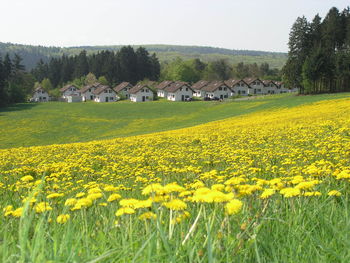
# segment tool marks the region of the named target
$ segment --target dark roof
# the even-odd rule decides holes
[[[132,88],[129,90],[130,95],[131,94],[135,94],[139,91],[144,88],[146,88],[150,89],[148,85],[144,84],[138,84],[136,85]]]
[[[61,92],[65,92],[68,88],[73,87],[77,89],[77,87],[75,85],[69,84],[60,89]]]
[[[202,88],[203,91],[212,92],[218,89],[219,87],[224,86],[228,88],[229,89],[231,88],[227,85],[226,85],[224,81],[213,81],[209,83],[209,84]]]
[[[99,85],[101,86],[97,86],[99,87],[92,92],[92,93],[96,95],[98,95],[104,91],[104,90],[112,87],[105,85]]]
[[[193,92],[193,90],[187,82],[182,82],[178,81],[173,83],[169,86],[167,86],[164,90],[171,93],[175,92],[182,87],[184,87],[184,86],[192,90]]]
[[[241,82],[242,82],[248,86],[249,86],[244,80],[240,79],[231,79],[224,81],[226,85],[230,87],[230,88],[234,88],[236,84],[240,83]]]
[[[36,87],[34,91],[42,90],[45,91],[43,87],[42,86],[38,86],[37,89]]]
[[[87,85],[85,86],[81,89],[80,90],[81,93],[84,93],[89,90],[88,89],[92,88],[90,89],[95,89],[103,84],[97,82],[91,85]]]
[[[201,80],[192,85],[192,89],[195,90],[200,90],[204,87],[210,83],[209,81]]]
[[[246,79],[242,79],[249,85],[253,82],[256,81],[260,81],[265,87],[265,85],[262,80],[261,80],[258,78],[244,78]]]
[[[128,87],[132,88],[133,86],[128,82],[123,82],[121,83],[115,87],[113,88],[115,92],[119,92],[123,90],[124,88]]]
[[[267,85],[271,83],[275,85],[277,88],[278,86],[278,84],[272,80],[263,80],[264,85]]]
[[[155,89],[158,90],[163,90],[168,87],[175,82],[167,80],[166,80],[164,81],[163,81],[156,86]]]

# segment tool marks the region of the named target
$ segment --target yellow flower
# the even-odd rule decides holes
[[[73,198],[70,198],[65,201],[65,206],[73,206],[77,203],[77,199]]]
[[[272,196],[275,192],[275,190],[273,189],[265,189],[261,195],[260,196],[261,199],[266,199]]]
[[[65,195],[62,193],[51,193],[53,194],[49,194],[47,197],[47,199],[51,199],[61,197]]]
[[[87,198],[81,198],[83,199],[79,199],[75,205],[71,210],[73,211],[92,206],[93,202],[91,199]]]
[[[97,204],[100,206],[106,207],[108,204],[104,202]]]
[[[85,193],[81,192],[76,194],[76,198],[80,198],[86,195]]]
[[[163,205],[169,209],[174,210],[183,210],[187,208],[187,204],[183,201],[179,199],[174,199],[170,201],[163,204]]]
[[[154,219],[156,219],[157,215],[152,212],[146,212],[142,214],[139,216],[140,221],[141,220]]]
[[[119,201],[120,206],[125,207],[129,207],[134,208],[135,206],[139,201],[139,200],[131,198],[129,199],[123,199]]]
[[[158,194],[163,194],[164,192],[163,186],[158,183],[154,184],[149,185],[142,190],[142,195],[148,195],[153,193]]]
[[[168,184],[167,185],[163,187],[164,192],[166,193],[177,192],[181,192],[185,190],[185,188],[181,186],[180,186],[175,182]]]
[[[108,202],[112,202],[116,200],[121,198],[121,196],[122,195],[118,194],[114,193],[116,194],[111,194],[107,200]]]
[[[121,216],[125,214],[131,214],[135,213],[135,210],[133,208],[127,207],[123,207],[119,209],[118,209],[116,213],[114,214],[117,216]]]
[[[19,207],[21,208],[18,208],[13,211],[12,211],[11,215],[12,213],[12,216],[17,217],[21,217],[23,212],[23,207]]]
[[[280,192],[283,196],[287,198],[292,197],[299,196],[300,194],[300,189],[289,187],[291,188],[285,188],[281,190],[280,191]]]
[[[240,200],[236,199],[235,199],[233,200],[232,200],[225,205],[225,209],[227,214],[230,215],[238,213],[242,208],[243,204]]]
[[[70,219],[70,215],[68,214],[62,214],[58,216],[56,220],[56,222],[60,224],[64,224]]]
[[[48,202],[42,202],[38,203],[35,207],[35,211],[38,213],[43,213],[43,212],[52,210],[52,206],[51,208]]]
[[[332,190],[328,192],[328,196],[337,196],[337,197],[341,196],[341,192],[340,192],[336,190]]]
[[[27,176],[23,176],[21,179],[21,181],[26,182],[28,182],[34,180],[34,178],[32,176],[28,175]]]

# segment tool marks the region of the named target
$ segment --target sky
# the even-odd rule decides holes
[[[284,52],[288,51],[288,39],[290,28],[298,16],[305,15],[310,21],[318,12],[322,18],[327,14],[330,8],[334,6],[341,10],[350,5],[350,0],[183,0],[40,0],[0,0],[0,42],[6,42],[35,45],[68,47],[73,46],[162,44],[209,46],[233,49],[258,50]]]

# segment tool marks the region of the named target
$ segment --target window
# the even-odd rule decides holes
[[[106,90],[104,90],[104,93],[108,93],[108,91]]]
[[[110,97],[110,100],[114,100],[114,98],[112,97]]]
[[[141,92],[144,92],[146,90],[142,89],[141,88]]]
[[[108,93],[112,93],[112,90],[111,89],[107,90],[110,92]]]
[[[188,91],[188,88],[186,88],[186,91]]]
[[[179,90],[182,91],[182,87],[181,86]]]
[[[243,89],[242,92],[242,94],[245,94],[246,93]]]
[[[87,90],[90,92],[91,92],[91,89]]]
[[[145,92],[148,92],[148,89],[145,89]]]
[[[219,87],[220,92],[222,89],[222,87]]]
[[[228,88],[224,87],[224,91],[228,90],[226,89]]]

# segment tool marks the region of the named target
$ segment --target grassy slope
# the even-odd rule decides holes
[[[246,101],[239,101],[222,103],[218,102],[204,102],[178,103],[163,101],[140,103],[122,102],[105,104],[87,103],[70,104],[57,102],[36,104],[19,104],[12,107],[0,110],[0,133],[7,136],[0,136],[0,148],[4,148],[62,143],[79,142],[142,134],[187,127],[203,123],[272,108],[290,107],[322,100],[350,96],[350,94],[335,94],[331,95],[304,96],[286,95],[278,95]]]

